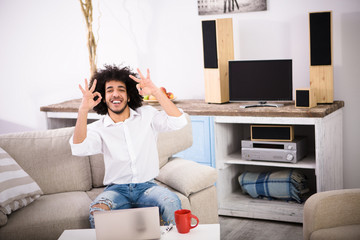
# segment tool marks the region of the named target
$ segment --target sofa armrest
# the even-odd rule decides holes
[[[198,192],[213,185],[217,179],[217,173],[215,169],[211,167],[200,164],[189,160],[185,160],[181,158],[172,158],[166,165],[160,169],[160,173],[156,179],[161,182],[178,191],[188,197],[190,194]]]
[[[313,195],[305,202],[304,209],[303,229],[304,239],[309,239],[312,233],[320,229],[332,228],[342,226],[360,224],[360,189],[345,189],[343,190],[336,190],[317,193]]]

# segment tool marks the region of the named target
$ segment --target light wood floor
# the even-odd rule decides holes
[[[219,216],[221,240],[290,240],[303,240],[302,228],[302,224],[281,222],[276,221],[258,220],[242,218],[230,217]]]

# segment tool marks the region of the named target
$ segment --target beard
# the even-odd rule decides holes
[[[128,106],[128,101],[125,101],[125,103],[124,107],[119,110],[115,110],[110,108],[108,104],[107,107],[108,105],[108,110],[116,114],[120,114],[124,112],[124,111]]]

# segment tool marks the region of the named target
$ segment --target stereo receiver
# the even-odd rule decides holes
[[[242,158],[246,160],[252,160],[271,161],[284,162],[295,163],[305,157],[307,153],[307,142],[305,136],[300,138],[295,138],[292,142],[266,141],[259,141],[243,140],[241,141],[242,147],[241,146],[242,154]]]

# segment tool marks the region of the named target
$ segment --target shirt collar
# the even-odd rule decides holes
[[[108,113],[107,115],[106,113],[106,117],[105,115],[103,122],[104,127],[108,127],[114,125],[121,124],[128,121],[132,120],[135,116],[139,115],[139,113],[130,108],[130,115],[128,119],[127,119],[123,122],[115,123],[111,118]]]

